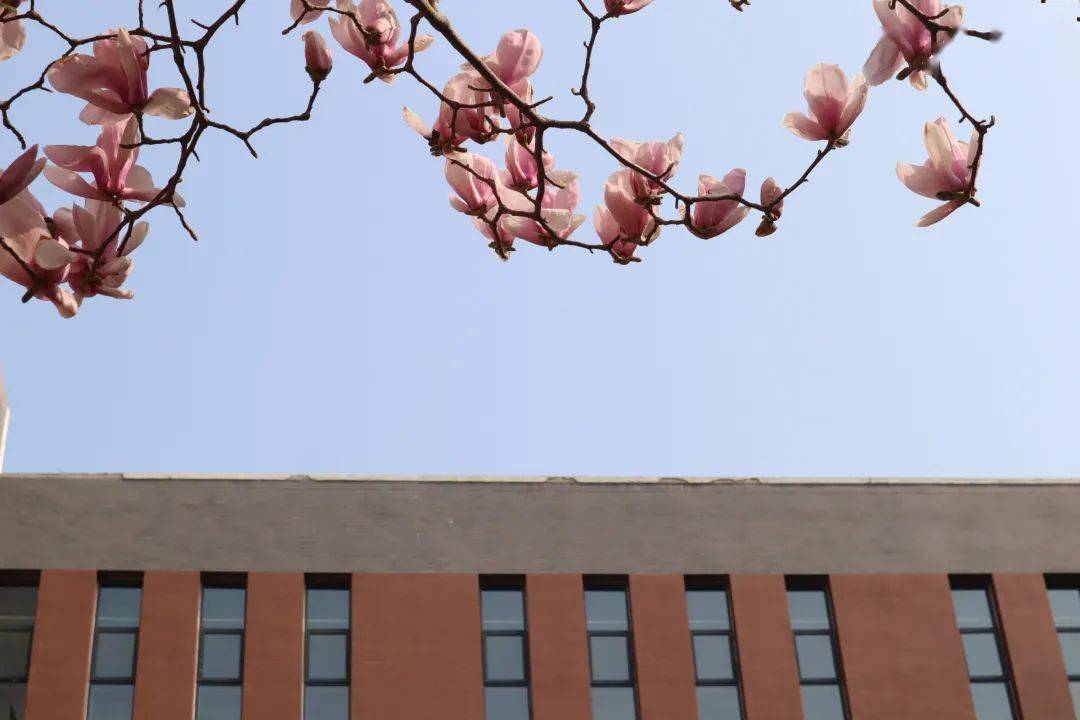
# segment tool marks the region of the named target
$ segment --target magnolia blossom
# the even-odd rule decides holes
[[[290,13],[293,20],[303,24],[311,23],[318,19],[322,14],[322,10],[314,8],[325,7],[329,4],[329,0],[307,0],[307,7],[304,0],[291,0],[290,5]]]
[[[46,222],[44,208],[28,190],[24,189],[0,206],[0,274],[25,288],[31,296],[53,303],[62,317],[69,318],[76,314],[78,307],[76,299],[61,286],[68,278],[67,247],[65,243],[54,240]]]
[[[485,215],[498,204],[498,197],[495,191],[497,174],[495,164],[485,157],[471,153],[459,153],[447,159],[445,167],[445,177],[457,196],[450,196],[450,203],[453,208],[465,214],[481,217]]]
[[[42,171],[46,162],[44,158],[37,159],[38,146],[34,145],[17,157],[7,169],[0,172],[0,206],[11,200],[27,189]]]
[[[305,44],[305,54],[306,70],[314,83],[321,82],[327,78],[331,71],[333,65],[332,54],[321,34],[310,30],[304,33],[302,37]]]
[[[144,167],[136,164],[139,153],[139,147],[124,147],[135,145],[139,139],[138,127],[134,121],[126,120],[104,126],[95,146],[50,145],[44,148],[45,155],[56,165],[45,168],[45,177],[56,186],[74,195],[88,199],[112,202],[118,200],[153,201],[162,190],[156,187],[150,174]],[[95,184],[90,184],[77,173],[92,173]],[[181,208],[184,204],[182,198],[174,192],[172,202]]]
[[[500,40],[495,54],[485,59],[486,63],[500,80],[513,89],[534,74],[542,60],[543,48],[541,41],[535,34],[525,28],[505,33]]]
[[[505,158],[506,170],[499,171],[499,179],[506,187],[518,190],[531,190],[537,187],[539,174],[534,148],[523,145],[517,137],[508,134],[505,142],[506,146]],[[554,157],[545,151],[543,155],[543,164],[546,173],[554,168],[555,162]]]
[[[632,170],[621,170],[611,175],[605,185],[604,201],[607,209],[620,230],[620,237],[645,243],[650,241],[660,234],[656,220],[645,206],[636,199],[632,184]]]
[[[611,212],[606,206],[600,205],[595,208],[594,215],[594,227],[603,244],[610,250],[615,260],[621,264],[627,264],[632,262],[639,243],[627,239],[618,223]]]
[[[680,132],[667,142],[645,142],[641,143],[613,137],[610,143],[613,149],[626,159],[665,182],[673,177],[682,157],[684,146],[684,136]],[[655,181],[635,171],[628,179],[635,199],[644,200],[660,194],[663,188]]]
[[[121,288],[133,268],[130,256],[144,241],[149,229],[147,222],[139,222],[135,224],[121,254],[118,250],[123,242],[123,234],[117,232],[123,218],[120,209],[113,204],[89,200],[82,206],[77,205],[57,211],[53,218],[62,239],[68,247],[77,248],[85,252],[76,253],[66,249],[66,259],[70,266],[67,282],[73,290],[77,301],[99,294],[119,299],[131,299],[133,292]],[[62,257],[65,250],[59,249],[54,254]]]
[[[586,220],[585,216],[574,213],[581,197],[576,173],[564,172],[551,172],[541,202],[541,216],[546,227],[530,217],[511,216],[507,222],[507,227],[518,237],[532,243],[549,247],[557,245],[559,240],[566,240]],[[531,211],[535,208],[530,202],[526,208]]]
[[[21,50],[25,41],[25,28],[22,20],[11,20],[0,23],[0,61],[8,60]],[[0,0],[0,22],[7,18],[16,16],[19,12],[18,8],[22,0]]]
[[[330,20],[332,34],[344,50],[364,61],[375,76],[388,83],[395,79],[395,74],[388,71],[404,63],[409,55],[409,42],[401,43],[401,26],[394,9],[387,0],[363,0],[357,5],[349,0],[337,0],[337,8],[349,16],[335,14]],[[425,50],[435,41],[431,35],[417,36],[414,46],[415,53]]]
[[[743,220],[749,212],[749,208],[733,199],[726,200],[704,201],[694,203],[691,222],[689,228],[692,233],[703,239],[707,239],[718,236]],[[721,181],[711,176],[702,174],[699,178],[698,196],[718,197],[730,195],[741,196],[745,188],[746,170],[738,167],[729,172]]]
[[[938,32],[935,47],[933,35],[918,18],[899,2],[890,8],[890,0],[874,0],[874,8],[882,24],[884,35],[872,51],[864,66],[864,72],[870,84],[876,86],[894,77],[905,63],[911,71],[909,77],[911,84],[918,89],[924,89],[929,85],[925,71],[929,67],[932,56],[942,50],[952,38],[951,33]],[[956,30],[961,26],[964,11],[962,6],[947,7],[939,0],[912,0],[913,5],[939,25]]]
[[[148,95],[147,74],[150,58],[146,43],[142,38],[130,35],[124,28],[120,28],[115,36],[95,42],[93,47],[94,55],[72,54],[55,63],[47,73],[48,80],[57,91],[73,95],[89,102],[79,116],[86,124],[103,124],[115,122],[135,112],[173,119],[185,117],[194,112],[188,92],[177,88],[160,88]]]
[[[609,15],[616,16],[627,15],[638,11],[649,5],[653,0],[604,0],[606,10]]]
[[[508,252],[513,250],[513,244],[516,238],[513,232],[509,226],[510,216],[504,215],[497,221],[476,217],[472,218],[474,225],[481,234],[490,241],[489,246],[494,249],[505,259]],[[491,229],[494,224],[495,230]]]
[[[917,222],[917,226],[926,227],[942,220],[967,202],[974,162],[978,144],[977,132],[973,133],[970,143],[958,141],[952,132],[946,119],[941,117],[937,121],[926,123],[924,133],[929,159],[924,165],[914,166],[901,162],[897,165],[898,178],[912,191],[929,198],[948,201],[924,216]]]
[[[414,112],[408,108],[404,109],[404,119],[416,132],[427,139],[434,154],[443,154],[458,149],[468,139],[482,144],[491,140],[497,127],[497,117],[486,92],[477,89],[483,81],[476,73],[463,72],[451,78],[442,93],[449,100],[464,105],[484,105],[480,107],[463,107],[455,111],[448,103],[442,102],[434,128],[430,126]]]
[[[850,85],[843,71],[836,65],[818,64],[806,75],[804,83],[804,95],[808,103],[810,118],[802,113],[787,113],[782,124],[801,138],[814,141],[827,140],[839,146],[847,145],[849,135],[849,129],[865,107],[868,94],[868,87],[862,74],[857,74]]]
[[[764,237],[772,234],[776,229],[775,221],[781,217],[784,205],[783,196],[783,190],[772,177],[768,177],[762,184],[760,192],[760,204],[769,209],[756,231],[757,236]]]

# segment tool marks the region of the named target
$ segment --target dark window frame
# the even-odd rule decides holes
[[[634,707],[634,717],[640,720],[641,714],[637,677],[636,657],[629,583],[627,576],[593,575],[583,577],[583,588],[586,598],[589,591],[618,591],[623,593],[626,609],[627,625],[625,630],[593,630],[588,628],[588,614],[586,602],[586,635],[589,658],[590,680],[590,690],[594,688],[631,688]],[[626,639],[628,660],[627,681],[596,680],[593,675],[592,637],[621,637]]]
[[[1047,590],[1061,590],[1074,592],[1080,595],[1080,576],[1076,575],[1055,575],[1045,575],[1045,582]],[[1076,627],[1063,627],[1058,625],[1055,618],[1054,620],[1055,630],[1059,637],[1059,643],[1062,635],[1080,635],[1080,624]],[[1080,672],[1071,674],[1067,674],[1067,678],[1070,683],[1075,683],[1080,682]]]
[[[306,713],[306,700],[308,688],[350,688],[352,673],[352,590],[349,575],[329,574],[311,574],[305,576],[304,613],[304,706],[302,713]],[[311,648],[311,636],[343,636],[345,641],[345,665],[343,677],[339,679],[312,678],[310,674]],[[310,593],[319,590],[334,590],[343,591],[348,594],[347,612],[348,612],[346,628],[311,628],[309,624],[308,609]],[[350,691],[346,707],[346,717],[352,712]]]
[[[969,680],[969,686],[980,684],[1004,684],[1013,720],[1020,720],[1019,707],[1011,664],[1001,627],[999,608],[991,577],[983,575],[954,575],[949,577],[951,600],[953,590],[976,590],[984,592],[988,603],[991,623],[989,627],[965,628],[960,627],[959,617],[956,617],[957,628],[963,642],[963,636],[968,634],[979,635],[990,634],[994,638],[1002,671],[1000,676],[996,675],[974,676],[967,666],[967,659],[965,651],[965,667]]]
[[[836,686],[839,692],[843,717],[847,720],[852,719],[843,662],[840,651],[835,612],[828,575],[791,575],[785,577],[785,600],[789,592],[821,592],[824,596],[828,627],[824,629],[797,629],[791,624],[792,639],[796,657],[797,670],[800,687],[827,687]],[[804,678],[800,660],[798,654],[797,639],[801,636],[824,636],[829,638],[832,656],[834,677],[829,679],[819,678]]]
[[[0,676],[0,685],[28,685],[30,663],[32,659],[33,640],[36,621],[36,612],[40,583],[40,573],[33,571],[0,571],[0,588],[33,589],[35,593],[35,616],[30,619],[29,623],[21,626],[0,628],[0,634],[13,634],[26,635],[28,640],[26,656],[24,664],[25,675]]]
[[[695,630],[690,620],[690,636],[695,675],[695,687],[736,687],[739,704],[739,719],[746,717],[744,694],[741,682],[741,667],[738,652],[738,644],[731,598],[730,583],[726,577],[710,576],[691,576],[684,577],[684,585],[686,594],[697,591],[720,591],[725,593],[728,618],[728,630]],[[702,679],[698,667],[696,644],[693,640],[699,636],[719,636],[727,638],[732,665],[732,678],[728,680]]]
[[[95,608],[94,631],[91,655],[90,678],[89,685],[130,685],[134,686],[136,682],[140,636],[142,604],[142,572],[98,573],[97,598]],[[125,588],[138,589],[140,593],[140,617],[135,625],[100,627],[100,603],[102,590],[112,588]],[[131,666],[131,672],[129,676],[102,677],[97,675],[97,652],[99,636],[108,634],[134,635]]]
[[[246,627],[247,579],[245,574],[235,574],[203,573],[200,592],[199,638],[197,664],[196,689],[203,686],[222,687],[243,687],[246,646]],[[243,590],[245,594],[245,610],[242,628],[205,628],[202,606],[206,591],[215,589],[232,590]],[[203,673],[206,638],[210,635],[240,636],[239,666],[236,678],[205,678]]]
[[[531,677],[531,670],[529,646],[527,608],[527,595],[524,576],[515,575],[501,575],[499,576],[481,576],[479,586],[481,597],[481,639],[483,683],[484,689],[491,688],[525,688],[526,694],[528,717],[532,718]],[[487,591],[515,591],[521,593],[522,605],[522,630],[489,630],[483,627],[482,594]],[[522,678],[518,680],[500,680],[490,678],[487,655],[487,641],[488,637],[517,637],[521,639],[522,659]]]

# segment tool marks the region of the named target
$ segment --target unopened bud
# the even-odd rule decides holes
[[[313,82],[319,83],[326,79],[332,69],[333,64],[331,51],[320,33],[313,31],[308,31],[303,34],[305,46],[306,69]]]

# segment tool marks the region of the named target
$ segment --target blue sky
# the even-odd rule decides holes
[[[335,68],[311,124],[274,129],[257,138],[258,161],[230,137],[209,137],[182,188],[202,241],[186,239],[170,215],[159,210],[130,281],[134,302],[90,301],[75,320],[62,322],[44,302],[20,306],[18,287],[0,284],[0,361],[14,413],[5,470],[22,471],[756,475],[1063,475],[1080,473],[1080,299],[1077,197],[1080,31],[1072,4],[988,0],[967,6],[970,25],[1007,31],[1000,45],[959,40],[943,58],[954,86],[976,114],[997,114],[980,183],[981,209],[967,208],[930,230],[912,225],[933,204],[906,191],[895,178],[895,161],[923,162],[922,124],[941,115],[956,119],[941,93],[894,82],[873,90],[849,147],[835,154],[789,202],[778,234],[756,239],[753,220],[710,242],[669,231],[629,269],[569,248],[551,254],[526,244],[508,263],[499,262],[464,217],[449,210],[442,169],[400,119],[404,104],[431,118],[436,104],[411,82],[360,84],[366,69],[335,46]],[[647,10],[604,27],[593,74],[599,131],[645,141],[685,132],[688,147],[676,182],[692,192],[698,174],[747,167],[752,188],[770,173],[786,184],[799,174],[815,148],[781,128],[783,113],[803,109],[802,76],[820,60],[857,72],[880,33],[869,0],[830,3],[760,0],[740,16],[718,0],[657,0]],[[217,116],[241,125],[301,108],[308,90],[299,36],[280,37],[288,2],[262,0],[214,47],[209,105]],[[504,30],[529,26],[544,40],[547,54],[535,81],[551,116],[575,115],[585,23],[573,1],[442,0],[442,6],[474,48],[487,52]],[[16,109],[16,119],[41,143],[92,143],[94,132],[72,120],[81,104],[71,98],[38,94]],[[549,144],[561,166],[582,173],[583,205],[591,215],[613,162],[579,138],[558,136]],[[38,32],[0,78],[3,95],[58,47]],[[440,84],[459,63],[442,42],[422,57],[422,69]],[[70,10],[75,31],[98,32],[101,11]],[[34,190],[51,210],[64,200],[41,180]],[[143,160],[162,179],[171,156],[158,152]],[[210,14],[207,3],[187,2],[182,14]],[[0,158],[13,158],[17,145],[2,135]]]

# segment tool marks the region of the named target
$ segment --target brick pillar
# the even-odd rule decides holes
[[[629,582],[631,618],[636,664],[638,691],[642,720],[697,720],[693,652],[690,638],[684,578],[680,575],[630,575]]]
[[[975,720],[963,649],[953,609],[948,578],[944,575],[860,575],[832,575],[830,582],[836,627],[843,663],[852,720]]]
[[[477,574],[354,574],[352,581],[352,720],[480,720],[483,716],[483,689],[479,586]]]
[[[169,572],[149,571],[144,574],[134,706],[134,720],[191,720],[194,713],[201,582],[198,572]]]
[[[91,570],[43,570],[39,585],[27,699],[27,720],[82,720],[86,715],[97,586],[96,572]]]
[[[746,720],[803,720],[797,664],[788,611],[784,578],[779,575],[733,575],[730,579],[732,609],[740,663]]]
[[[995,574],[992,580],[1008,657],[1012,667],[1021,713],[1023,720],[1060,720],[1075,717],[1060,644],[1056,633],[1043,575],[1024,575]]]
[[[527,575],[526,580],[526,605],[529,640],[532,720],[592,720],[590,687],[591,683],[584,606],[583,579],[581,575]]]
[[[250,573],[248,577],[245,628],[243,707],[243,720],[294,720],[302,717],[305,592],[304,576],[298,573]]]

